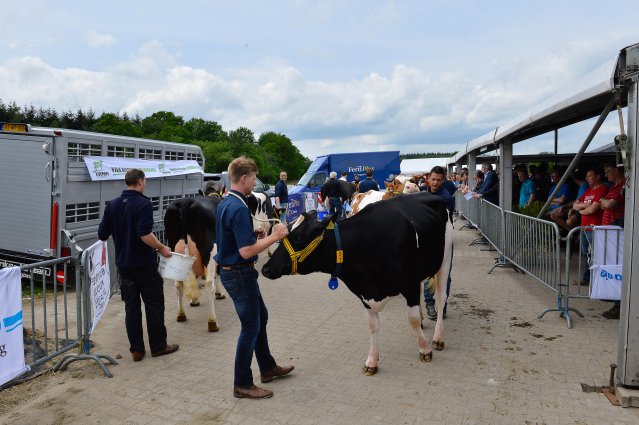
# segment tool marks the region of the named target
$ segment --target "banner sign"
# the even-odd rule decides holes
[[[182,175],[196,173],[203,174],[203,170],[195,160],[189,160],[169,161],[142,159],[111,157],[91,156],[84,156],[84,160],[92,180],[94,181],[103,180],[123,180],[128,169],[136,168],[142,170],[145,174],[146,178],[153,178]]]
[[[623,258],[624,232],[623,228],[616,226],[595,226],[593,230],[593,246],[591,274],[590,299],[613,300],[621,300]]]
[[[301,215],[302,211],[303,203],[302,194],[298,193],[298,194],[289,195],[289,198],[287,214],[287,220],[289,223],[294,221]]]
[[[19,266],[8,268],[0,269],[0,385],[4,384],[9,381],[17,377],[28,370],[25,364],[23,335],[21,279],[20,278],[21,274]]]
[[[311,192],[305,192],[303,193],[304,197],[304,202],[305,208],[303,209],[307,212],[309,211],[316,210],[317,209],[316,202],[317,193]]]
[[[107,243],[108,242],[98,241],[90,247],[85,250],[82,255],[82,262],[86,269],[90,284],[90,293],[93,312],[93,319],[90,334],[92,334],[107,307],[110,296],[110,291],[111,287]]]

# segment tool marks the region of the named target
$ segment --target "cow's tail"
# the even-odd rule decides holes
[[[189,202],[185,199],[182,203],[179,211],[180,225],[181,225],[180,230],[180,239],[183,239],[188,246],[188,215],[189,217],[188,211],[191,205],[191,202]]]

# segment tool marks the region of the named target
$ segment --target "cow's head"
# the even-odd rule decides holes
[[[399,179],[395,178],[392,182],[385,182],[385,185],[388,192],[392,192],[394,196],[402,193],[404,189],[404,183],[399,180]]]
[[[316,212],[309,212],[301,215],[291,226],[289,235],[283,239],[278,247],[269,260],[262,268],[262,274],[269,279],[277,279],[283,275],[300,274],[307,274],[321,270],[323,259],[317,250],[323,240],[325,230],[337,219],[336,213],[321,221],[317,220]]]

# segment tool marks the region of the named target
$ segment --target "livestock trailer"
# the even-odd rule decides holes
[[[97,231],[106,203],[117,196],[126,188],[124,180],[93,181],[83,158],[89,156],[144,159],[158,161],[195,160],[203,169],[205,160],[199,146],[81,131],[36,127],[26,124],[0,123],[0,268],[67,256],[71,253],[63,230],[71,231],[80,247],[88,247],[97,240]],[[202,187],[202,172],[189,174],[148,179],[144,194],[152,200],[155,221],[161,223],[165,210],[173,200],[196,195]]]

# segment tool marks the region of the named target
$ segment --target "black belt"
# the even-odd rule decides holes
[[[240,264],[232,265],[225,266],[223,265],[219,267],[224,270],[232,270],[242,268],[254,268],[255,264],[256,263],[242,263]]]

